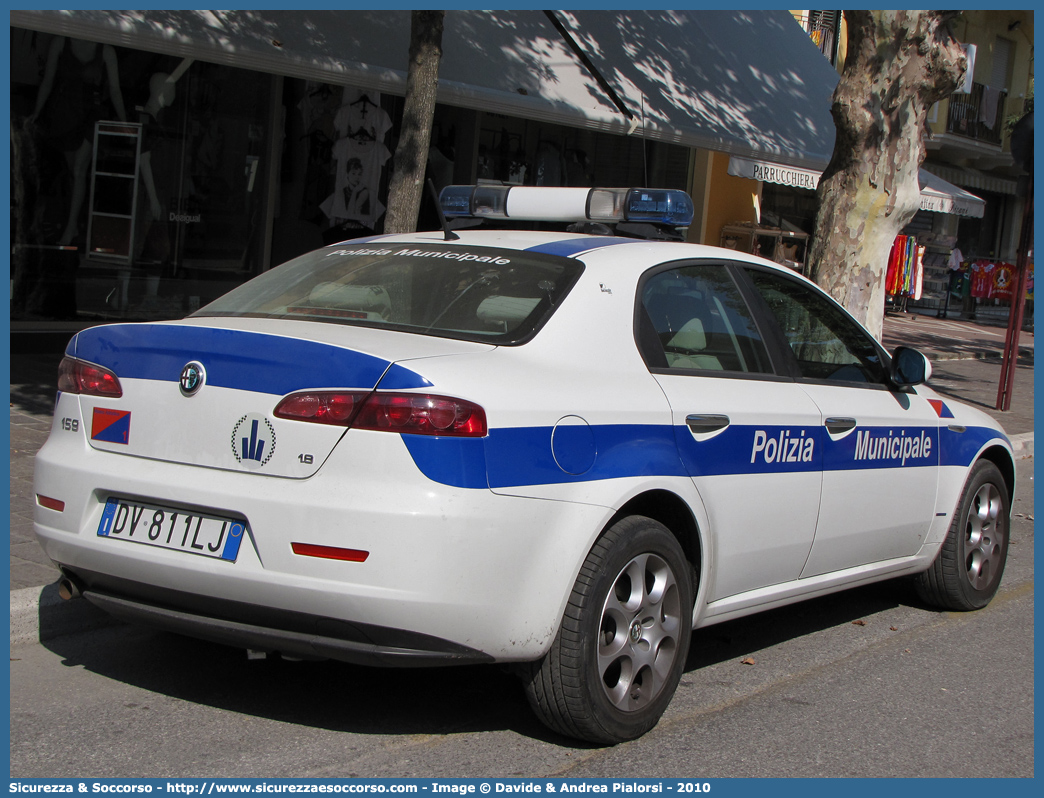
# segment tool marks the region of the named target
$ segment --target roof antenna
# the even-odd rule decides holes
[[[436,208],[442,229],[444,233],[444,240],[447,241],[459,240],[460,237],[449,229],[443,210],[439,201],[439,197],[432,179],[428,178],[426,182]]]
[[[649,186],[648,169],[648,161],[645,129],[644,92],[641,97],[641,115],[642,137],[643,163],[645,186]]]

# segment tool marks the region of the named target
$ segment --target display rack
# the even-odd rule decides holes
[[[801,273],[805,273],[808,244],[810,237],[807,233],[784,230],[780,228],[764,227],[750,223],[736,223],[722,227],[720,243],[723,247],[761,256],[785,265]]]

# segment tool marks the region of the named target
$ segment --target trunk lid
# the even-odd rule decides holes
[[[433,388],[417,369],[425,358],[488,351],[490,345],[394,332],[286,320],[211,318],[178,322],[110,325],[87,329],[73,338],[66,354],[111,370],[120,380],[124,395],[117,399],[80,395],[83,428],[90,446],[96,449],[167,462],[303,479],[316,472],[345,433],[345,428],[275,418],[272,411],[284,396],[302,390],[337,389],[367,391],[374,389],[401,390]],[[395,362],[410,359],[408,367]]]

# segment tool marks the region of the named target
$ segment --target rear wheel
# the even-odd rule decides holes
[[[549,653],[530,670],[526,693],[535,712],[553,731],[592,742],[613,744],[638,737],[655,726],[673,696],[683,672],[691,634],[693,590],[689,564],[677,540],[662,524],[638,515],[619,520],[594,545],[578,575],[560,629]]]
[[[917,577],[916,583],[919,596],[927,603],[949,610],[974,610],[986,606],[997,592],[1005,566],[1010,528],[1010,499],[1006,485],[998,468],[992,462],[981,460],[972,468],[946,539],[936,559],[928,570]]]

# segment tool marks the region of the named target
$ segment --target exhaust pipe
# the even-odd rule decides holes
[[[67,601],[82,596],[82,591],[79,585],[71,578],[67,576],[63,576],[58,583],[58,593],[60,598]]]

